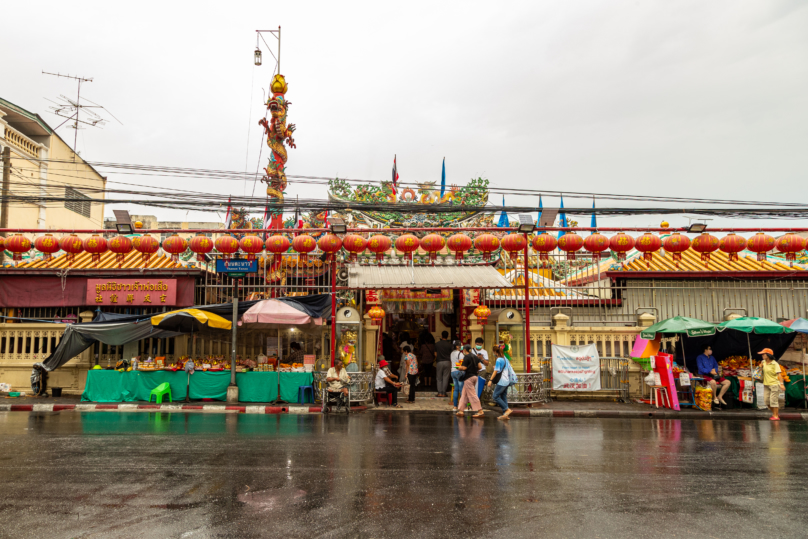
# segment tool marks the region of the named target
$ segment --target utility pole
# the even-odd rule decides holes
[[[8,228],[9,221],[8,217],[9,209],[8,199],[10,190],[10,174],[11,170],[10,147],[5,145],[2,154],[3,167],[2,182],[2,190],[0,193],[0,229],[4,229]],[[4,249],[0,249],[0,268],[4,264]],[[7,236],[3,232],[2,236]]]

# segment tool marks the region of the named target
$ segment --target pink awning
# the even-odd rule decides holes
[[[284,302],[270,299],[258,302],[243,314],[238,324],[240,326],[244,325],[268,327],[293,326],[301,326],[322,325],[322,318],[313,318]]]

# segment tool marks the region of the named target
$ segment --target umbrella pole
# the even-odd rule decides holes
[[[747,338],[749,354],[750,366],[750,372],[754,371],[753,362],[751,348],[751,343],[749,333],[747,333]]]
[[[186,393],[186,397],[185,402],[190,403],[190,372],[186,371],[187,377]],[[192,361],[194,360],[195,343],[193,337],[193,325],[191,331],[191,354],[189,359]]]

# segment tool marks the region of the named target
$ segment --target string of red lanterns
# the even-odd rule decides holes
[[[74,234],[56,238],[49,233],[32,240],[18,233],[0,240],[0,249],[11,251],[15,261],[22,260],[22,255],[35,248],[48,262],[59,249],[66,253],[70,265],[77,255],[85,251],[92,255],[92,260],[96,265],[107,249],[115,254],[119,268],[132,249],[141,253],[144,265],[161,247],[176,262],[181,254],[190,249],[201,263],[214,248],[226,259],[243,251],[251,261],[264,250],[274,255],[274,263],[291,248],[298,253],[301,262],[318,247],[331,260],[343,248],[354,262],[367,248],[380,262],[392,245],[410,261],[414,252],[422,248],[434,262],[438,253],[445,248],[454,253],[456,260],[462,261],[465,253],[474,246],[487,261],[498,248],[508,252],[512,260],[518,261],[527,244],[524,234],[507,234],[501,239],[490,233],[479,234],[474,240],[466,233],[457,233],[446,239],[441,234],[431,233],[420,239],[413,234],[402,234],[393,242],[387,235],[375,234],[368,240],[357,234],[349,234],[342,238],[328,232],[317,241],[307,233],[296,236],[291,242],[286,234],[276,234],[264,241],[256,235],[248,235],[239,240],[229,235],[220,236],[215,242],[201,233],[188,241],[175,234],[160,242],[148,234],[131,238],[116,236],[108,240],[97,234],[83,240]],[[774,250],[786,254],[786,260],[793,264],[800,252],[806,249],[807,240],[791,232],[777,239],[761,231],[748,240],[732,232],[720,239],[706,232],[691,240],[685,235],[676,232],[664,238],[648,232],[636,238],[621,232],[610,238],[596,232],[584,238],[573,232],[568,232],[558,239],[545,232],[532,237],[532,248],[538,254],[542,268],[549,264],[549,254],[557,249],[565,253],[569,260],[574,260],[580,250],[590,252],[597,263],[603,252],[610,250],[618,261],[624,261],[628,252],[635,248],[640,251],[649,268],[655,252],[663,249],[670,254],[678,269],[684,251],[692,249],[700,254],[702,262],[709,266],[711,254],[719,250],[728,255],[729,263],[738,262],[738,254],[745,249],[755,253],[759,261],[767,261],[767,254]]]

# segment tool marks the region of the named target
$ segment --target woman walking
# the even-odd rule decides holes
[[[785,390],[782,374],[779,363],[773,359],[773,350],[766,348],[759,352],[763,358],[761,366],[763,376],[764,394],[764,400],[766,404],[772,411],[772,415],[769,419],[775,421],[779,421],[779,402],[780,392]]]
[[[464,357],[462,350],[462,344],[458,339],[453,342],[453,350],[450,355],[451,367],[451,377],[454,385],[453,394],[453,412],[458,412],[458,403],[463,384],[462,377],[465,373],[459,369],[458,366],[462,361]]]
[[[507,391],[511,383],[511,379],[513,371],[510,364],[503,354],[501,346],[496,346],[492,349],[496,359],[495,360],[494,372],[491,378],[488,382],[488,387],[495,385],[493,396],[493,400],[499,405],[503,413],[497,420],[508,420],[512,412],[508,405],[507,398]]]
[[[463,381],[463,391],[458,403],[459,411],[455,414],[460,417],[464,417],[464,410],[467,403],[471,403],[472,409],[476,413],[471,417],[476,418],[482,418],[484,414],[478,395],[477,397],[478,366],[479,358],[471,352],[471,346],[465,344],[463,364],[458,369],[464,372]]]
[[[406,369],[407,377],[409,384],[409,392],[407,402],[410,403],[415,403],[415,388],[418,381],[419,367],[417,359],[415,355],[411,353],[411,347],[406,345],[403,349],[405,355],[404,362]]]

